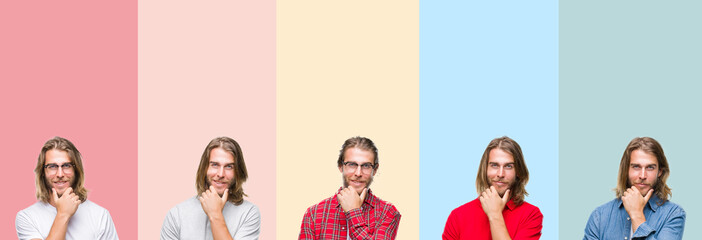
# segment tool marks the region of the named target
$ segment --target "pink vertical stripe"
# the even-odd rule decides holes
[[[62,136],[72,141],[83,154],[89,199],[109,210],[115,223],[120,239],[136,239],[137,233],[137,74],[136,1],[89,1],[67,2],[1,1],[0,6],[0,31],[2,35],[0,47],[0,110],[2,114],[0,128],[0,149],[4,155],[2,181],[7,183],[0,215],[0,239],[15,239],[14,217],[17,212],[35,202],[34,169],[40,149],[44,142],[54,136]]]
[[[211,139],[218,136],[229,136],[238,141],[241,145],[250,177],[244,187],[249,200],[258,206],[262,214],[261,239],[275,239],[276,197],[275,181],[276,135],[276,95],[275,22],[276,6],[274,0],[248,1],[161,1],[139,1],[139,222],[139,239],[158,239],[161,226],[168,210],[196,194],[195,176],[202,151]]]

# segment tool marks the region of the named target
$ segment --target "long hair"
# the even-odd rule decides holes
[[[631,153],[636,150],[641,150],[656,157],[658,164],[660,175],[653,187],[654,192],[658,197],[660,201],[656,204],[661,205],[667,201],[672,195],[672,191],[667,185],[666,181],[669,176],[670,172],[669,166],[662,147],[655,139],[648,137],[637,137],[630,141],[623,154],[620,164],[617,187],[615,190],[617,198],[621,198],[626,190],[632,186],[629,180],[629,167],[631,160]]]
[[[488,160],[490,151],[496,148],[511,154],[514,160],[516,177],[515,182],[509,189],[510,189],[511,198],[516,205],[520,205],[528,194],[525,188],[529,178],[528,170],[524,160],[523,154],[521,148],[517,142],[506,136],[493,139],[488,145],[482,156],[476,179],[476,189],[479,196],[480,194],[490,187],[490,182],[487,175]]]
[[[48,202],[52,194],[51,187],[46,177],[46,172],[44,168],[46,160],[46,154],[48,151],[53,149],[66,152],[74,166],[74,179],[71,185],[74,194],[76,194],[83,203],[87,200],[87,189],[84,188],[84,171],[82,163],[82,158],[80,153],[74,145],[69,140],[56,136],[46,142],[42,148],[34,171],[35,173],[36,195],[37,199],[44,202]]]
[[[220,148],[230,153],[234,158],[234,183],[230,185],[228,193],[228,201],[229,201],[236,205],[240,205],[243,201],[243,197],[248,195],[244,193],[242,185],[248,178],[247,170],[241,148],[237,142],[231,138],[227,137],[217,137],[209,142],[202,155],[196,177],[196,186],[198,195],[200,195],[209,188],[209,184],[207,181],[207,172],[209,165],[210,154],[213,149]]]
[[[359,148],[359,149],[372,152],[374,155],[373,169],[376,170],[379,166],[378,154],[378,150],[373,141],[368,138],[364,137],[357,136],[348,139],[344,142],[340,151],[339,156],[337,162],[338,167],[342,167],[344,163],[344,154],[347,149],[354,148]]]

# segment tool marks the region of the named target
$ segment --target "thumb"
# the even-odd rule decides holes
[[[510,189],[507,189],[505,192],[505,193],[502,198],[502,201],[503,203],[507,203],[509,201],[510,197]]]
[[[361,194],[360,197],[360,198],[362,201],[365,200],[366,196],[367,196],[368,188],[364,188],[364,189]]]
[[[222,197],[222,201],[226,203],[226,202],[228,198],[228,194],[229,190],[228,188],[226,189],[225,190]]]
[[[654,190],[652,189],[651,188],[645,196],[644,195],[644,199],[647,203],[648,201],[651,197]]]

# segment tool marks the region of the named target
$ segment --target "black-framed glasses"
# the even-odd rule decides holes
[[[72,173],[74,169],[74,165],[71,163],[64,163],[60,165],[53,163],[49,164],[44,165],[44,167],[49,174],[56,174],[59,169],[63,171],[63,173]]]
[[[365,163],[360,165],[361,169],[362,172],[366,174],[367,174],[371,173],[375,165],[371,163]],[[352,171],[356,171],[359,166],[359,164],[358,164],[354,162],[345,162],[343,163],[347,170]]]

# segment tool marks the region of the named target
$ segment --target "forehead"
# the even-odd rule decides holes
[[[46,152],[45,157],[46,155],[45,164],[49,164],[53,163],[60,164],[71,162],[71,160],[67,152],[65,151],[55,149],[51,149]]]
[[[212,162],[217,162],[221,164],[225,164],[234,163],[234,157],[230,152],[225,150],[222,148],[215,148],[210,151],[210,156],[209,161]]]
[[[642,150],[638,149],[633,151],[632,150],[631,156],[630,165],[634,164],[646,166],[644,165],[658,165],[658,161],[656,157],[653,155]]]
[[[353,147],[345,150],[344,155],[344,160],[347,162],[353,162],[361,164],[366,163],[368,162],[373,163],[374,158],[374,154],[370,151],[361,149],[359,148]]]
[[[501,164],[514,163],[514,159],[512,155],[498,148],[493,148],[489,153],[488,158],[488,162],[491,163],[499,163]]]

